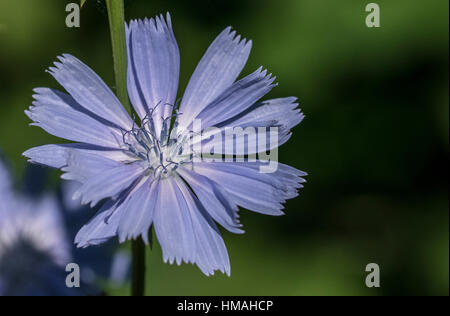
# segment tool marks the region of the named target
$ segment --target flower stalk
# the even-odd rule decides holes
[[[132,253],[133,258],[132,269],[132,283],[131,292],[132,296],[143,296],[145,292],[145,245],[141,237],[137,239],[131,241]]]
[[[125,32],[124,9],[123,0],[106,0],[110,31],[113,57],[116,89],[116,94],[123,105],[131,114],[131,105],[130,107],[127,91],[127,53]]]
[[[117,97],[125,108],[131,113],[131,108],[128,97],[127,88],[127,54],[125,32],[124,9],[123,0],[106,0],[111,38],[113,58],[116,89]],[[131,241],[132,255],[133,264],[132,265],[132,277],[131,292],[132,296],[143,296],[145,291],[145,245],[141,237]]]

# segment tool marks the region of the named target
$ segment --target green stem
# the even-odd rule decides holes
[[[133,258],[132,273],[132,286],[131,290],[132,296],[143,296],[145,292],[145,245],[141,237],[136,240],[132,240],[132,254]]]
[[[129,102],[127,91],[127,53],[125,33],[124,8],[123,0],[106,0],[109,22],[113,55],[116,92],[119,99],[125,108],[131,113],[131,108]]]
[[[124,10],[123,0],[106,0],[109,21],[114,65],[114,70],[117,96],[125,108],[132,114],[132,110],[129,101],[127,91],[127,54],[125,33]],[[133,266],[132,277],[132,296],[143,296],[145,289],[145,245],[141,237],[131,242]]]

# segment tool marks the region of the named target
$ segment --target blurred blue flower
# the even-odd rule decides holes
[[[111,242],[107,242],[103,247],[99,248],[79,249],[72,243],[73,262],[78,263],[81,269],[81,279],[84,284],[84,293],[92,295],[99,294],[98,281],[100,280],[112,282],[117,286],[123,285],[128,279],[131,266],[131,260],[129,252],[122,250],[117,250],[117,245]],[[73,181],[68,181],[62,184],[60,194],[58,195],[61,208],[67,233],[71,237],[76,235],[80,227],[92,217],[91,210],[88,206],[82,206],[78,200],[71,199],[79,184]]]
[[[257,102],[275,86],[273,77],[261,68],[240,80],[236,81],[248,58],[252,43],[242,38],[228,27],[213,42],[199,63],[187,87],[179,107],[175,106],[179,80],[180,58],[169,14],[166,20],[161,16],[151,19],[131,21],[126,27],[128,54],[128,94],[140,122],[133,121],[108,86],[87,66],[71,55],[62,55],[49,72],[70,94],[47,88],[35,88],[34,103],[26,113],[34,123],[51,134],[77,143],[39,146],[23,153],[31,162],[61,169],[65,172],[61,178],[81,183],[73,198],[95,207],[100,200],[107,199],[95,217],[79,231],[75,243],[80,247],[100,244],[117,235],[121,242],[141,236],[147,244],[149,228],[153,225],[162,248],[164,261],[179,264],[183,261],[196,264],[207,276],[217,270],[230,274],[230,265],[226,247],[215,222],[234,233],[243,233],[238,217],[238,206],[269,215],[282,215],[283,202],[296,196],[306,173],[280,163],[274,173],[260,173],[260,169],[268,161],[242,162],[215,162],[199,159],[205,153],[192,150],[196,143],[204,144],[208,138],[196,133],[194,120],[201,120],[202,132],[215,125],[219,134],[224,134],[226,126],[263,128],[268,137],[273,126],[278,129],[276,143],[269,142],[269,151],[288,141],[291,135],[290,129],[302,121],[303,115],[297,107],[296,98],[286,98]],[[236,155],[235,148],[224,147],[223,155]],[[257,150],[245,145],[245,155],[257,154]],[[245,134],[241,134],[236,141],[245,144]]]
[[[76,290],[71,290],[66,287],[65,280],[66,276],[64,271],[66,264],[72,260],[71,245],[66,234],[58,203],[55,197],[48,195],[40,199],[29,199],[21,195],[17,195],[12,191],[10,177],[5,167],[0,160],[0,295],[76,295],[80,293]]]
[[[0,161],[0,295],[16,296],[39,295],[56,295],[61,296],[72,295],[96,295],[101,294],[98,284],[99,279],[110,280],[119,285],[125,282],[129,272],[130,263],[129,254],[124,252],[115,253],[115,246],[103,247],[101,251],[81,251],[75,248],[68,237],[76,234],[75,228],[90,217],[86,210],[79,206],[75,209],[72,204],[66,204],[66,194],[73,194],[73,187],[68,181],[64,187],[62,194],[42,194],[42,189],[46,178],[38,168],[29,168],[26,173],[25,187],[32,188],[21,194],[14,192],[11,183],[11,178],[4,164]],[[68,288],[65,281],[67,274],[65,270],[66,265],[73,262],[80,266],[81,278],[81,288]],[[41,176],[39,180],[35,176],[38,172]]]

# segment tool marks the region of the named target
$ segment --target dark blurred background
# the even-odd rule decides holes
[[[220,31],[229,25],[254,42],[253,50],[243,75],[263,65],[277,76],[279,84],[266,98],[297,96],[307,117],[295,130],[292,139],[280,149],[280,161],[309,172],[308,182],[299,197],[287,203],[286,216],[273,218],[245,211],[240,212],[246,231],[244,235],[224,234],[232,265],[232,278],[221,275],[207,278],[195,267],[186,264],[180,267],[163,264],[158,244],[149,255],[148,276],[148,294],[167,295],[449,295],[449,242],[448,157],[449,151],[448,0],[421,0],[375,1],[381,7],[381,28],[367,28],[365,6],[372,1],[262,0],[231,1],[227,0],[126,0],[126,19],[148,17],[170,11],[181,53],[181,69],[180,96],[195,66],[210,43]],[[29,121],[23,112],[32,102],[32,88],[42,86],[60,88],[45,70],[61,53],[71,53],[92,67],[110,86],[114,87],[111,51],[106,11],[103,1],[88,0],[81,11],[81,28],[67,28],[65,6],[70,1],[52,0],[0,0],[0,147],[14,169],[19,187],[27,164],[21,153],[30,147],[59,141],[40,129],[27,126]],[[381,288],[371,290],[365,286],[365,266],[372,262],[379,264],[381,271]],[[51,190],[59,185],[59,171],[51,171],[46,189]],[[128,294],[127,287],[116,288],[105,282],[104,287],[109,294]]]

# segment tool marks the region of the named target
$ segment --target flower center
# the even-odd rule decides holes
[[[191,162],[193,158],[189,145],[190,134],[186,133],[182,134],[177,134],[176,124],[170,132],[170,126],[173,116],[167,118],[163,120],[161,131],[158,136],[155,126],[152,116],[146,116],[142,121],[140,127],[135,126],[129,131],[123,132],[123,141],[128,151],[131,155],[145,163],[148,170],[155,177],[160,177],[164,178],[169,176],[176,171],[179,166]]]

